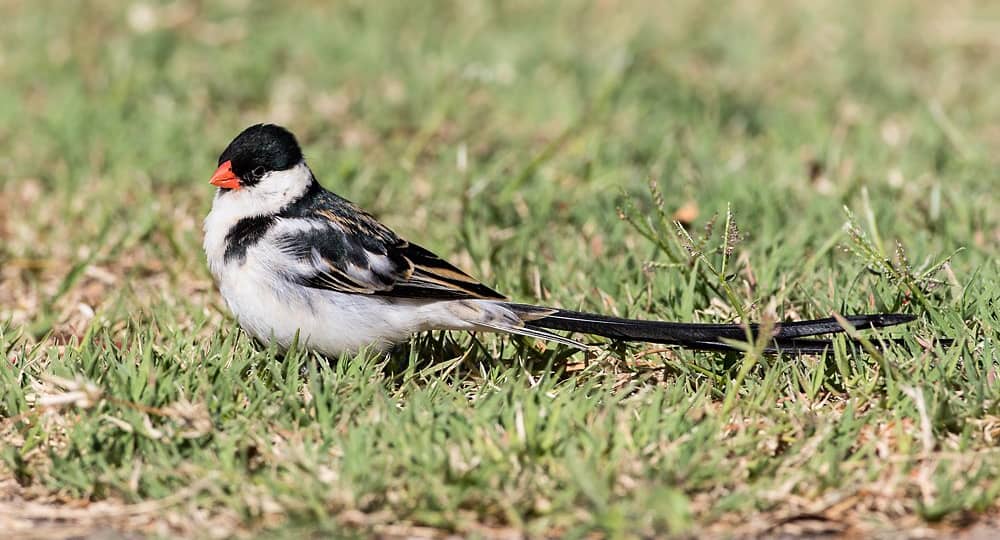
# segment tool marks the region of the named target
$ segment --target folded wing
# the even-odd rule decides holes
[[[505,297],[424,248],[399,237],[373,217],[354,207],[347,211],[339,207],[352,204],[339,198],[315,208],[295,209],[282,217],[276,242],[282,252],[296,261],[298,273],[291,278],[308,287],[347,293],[438,300],[483,299],[501,300]]]

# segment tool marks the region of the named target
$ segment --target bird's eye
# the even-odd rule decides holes
[[[254,178],[260,178],[265,174],[265,170],[263,166],[259,166],[254,169],[251,173]]]

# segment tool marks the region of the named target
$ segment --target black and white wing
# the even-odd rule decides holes
[[[471,299],[488,299],[505,300],[503,296],[421,246],[410,243],[349,202],[327,192],[313,198],[309,207],[294,207],[286,210],[277,229],[276,244],[283,253],[297,261],[295,280],[304,286],[346,293],[444,300]]]

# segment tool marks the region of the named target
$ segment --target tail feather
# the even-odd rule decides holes
[[[581,312],[520,304],[506,304],[525,321],[525,328],[567,331],[600,336],[623,341],[636,341],[674,345],[697,350],[732,351],[738,349],[725,340],[747,341],[748,335],[755,340],[761,327],[757,324],[740,324],[688,323],[635,320]],[[805,321],[776,323],[771,331],[770,340],[764,352],[770,354],[823,354],[832,350],[832,342],[828,340],[802,339],[811,336],[844,332],[844,329],[834,317]],[[859,330],[882,328],[903,324],[914,320],[916,316],[904,314],[875,314],[844,317],[849,324]],[[853,346],[861,346],[855,341],[848,341]]]
[[[478,325],[491,330],[551,341],[583,350],[591,348],[587,345],[575,340],[558,335],[540,328],[526,325],[514,325],[497,322],[485,322]]]
[[[773,355],[781,354],[790,355],[829,355],[833,353],[835,343],[831,340],[819,339],[793,339],[789,340],[772,340],[760,351],[764,354]],[[707,351],[734,351],[738,349],[732,345],[724,342],[702,341],[700,342],[685,342],[676,344],[689,349]],[[871,342],[876,348],[880,348],[884,345],[891,344],[903,344],[907,341],[903,339],[871,340]],[[850,339],[845,342],[848,349],[854,351],[859,351],[863,349],[863,344],[858,340]],[[951,342],[946,343],[942,341],[943,346]]]

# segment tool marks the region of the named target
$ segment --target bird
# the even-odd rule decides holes
[[[585,350],[594,346],[556,332],[584,334],[628,342],[646,342],[704,351],[739,351],[739,344],[769,331],[762,353],[791,355],[829,355],[833,341],[811,337],[846,331],[835,317],[771,324],[697,323],[638,320],[514,302],[427,249],[404,239],[359,206],[323,188],[307,164],[295,135],[276,124],[255,124],[240,132],[221,153],[210,183],[218,188],[205,221],[203,246],[211,273],[226,304],[242,329],[259,341],[285,351],[294,343],[331,358],[371,348],[385,352],[420,332],[435,330],[496,332],[536,338]],[[887,313],[844,317],[847,324],[859,330],[882,328],[911,322],[915,315]],[[846,341],[860,350],[858,340]]]

